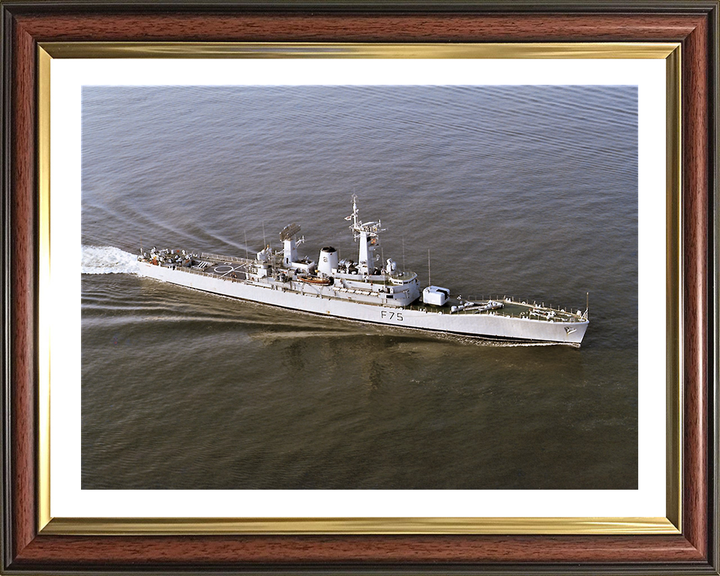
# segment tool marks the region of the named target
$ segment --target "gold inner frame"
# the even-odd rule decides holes
[[[39,238],[39,304],[38,463],[38,530],[44,534],[123,535],[132,534],[548,534],[616,535],[625,534],[677,534],[681,533],[682,455],[682,382],[681,229],[681,47],[679,43],[631,43],[378,44],[276,43],[162,43],[61,42],[39,44],[37,61],[38,83],[38,136],[37,147]],[[572,518],[568,517],[488,518],[98,518],[52,518],[50,511],[50,331],[48,293],[51,261],[50,232],[50,74],[52,58],[401,58],[586,59],[666,59],[666,231],[667,293],[666,376],[667,380],[666,453],[666,517]]]

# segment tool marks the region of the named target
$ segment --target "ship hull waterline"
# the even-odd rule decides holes
[[[532,343],[555,344],[579,347],[587,329],[588,321],[563,322],[512,317],[495,314],[452,314],[407,308],[385,306],[337,299],[321,294],[299,293],[276,284],[255,284],[202,274],[189,273],[181,268],[176,269],[140,262],[139,275],[201,291],[237,299],[298,311],[360,322],[494,340]]]

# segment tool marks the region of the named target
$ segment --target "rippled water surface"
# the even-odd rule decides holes
[[[636,488],[637,482],[637,90],[633,87],[186,87],[84,88],[83,96],[82,488],[355,488],[378,489],[423,488]],[[345,257],[357,256],[346,222],[352,193],[358,194],[362,219],[383,221],[382,254],[417,272],[425,285],[429,248],[433,281],[463,295],[510,295],[583,310],[589,291],[591,323],[581,350],[557,346],[511,346],[341,321],[236,301],[165,284],[133,274],[139,246],[173,247],[241,256],[262,249],[264,240],[280,247],[278,233],[287,223],[298,222],[307,241],[298,250],[315,258],[321,246],[332,244]]]

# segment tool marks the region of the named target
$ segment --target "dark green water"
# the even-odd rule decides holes
[[[635,87],[269,87],[265,88],[86,88],[83,93],[83,279],[82,488],[316,488],[632,489],[637,487],[637,94]],[[427,250],[432,250],[432,281],[463,295],[512,295],[582,309],[589,290],[591,323],[582,348],[506,346],[351,323],[233,301],[156,282],[133,274],[133,255],[141,244],[241,255],[261,249],[264,238],[279,246],[277,232],[290,222],[299,222],[308,241],[299,250],[315,258],[320,247],[331,243],[347,258],[356,254],[346,223],[352,193],[358,194],[362,219],[384,221],[383,252],[427,280]]]

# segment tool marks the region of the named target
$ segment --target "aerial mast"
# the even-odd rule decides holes
[[[588,318],[589,306],[589,292],[586,292],[586,309],[583,315],[583,317],[587,319]]]
[[[428,286],[430,286],[432,285],[431,281],[430,266],[431,259],[430,258],[430,249],[428,249]]]
[[[374,249],[379,243],[379,233],[385,231],[381,227],[381,221],[363,223],[359,218],[359,211],[357,205],[357,196],[353,194],[352,199],[353,213],[345,219],[353,221],[350,227],[353,233],[354,240],[359,241],[359,245],[358,268],[360,273],[367,274],[372,274],[374,270],[375,258],[374,253]]]

